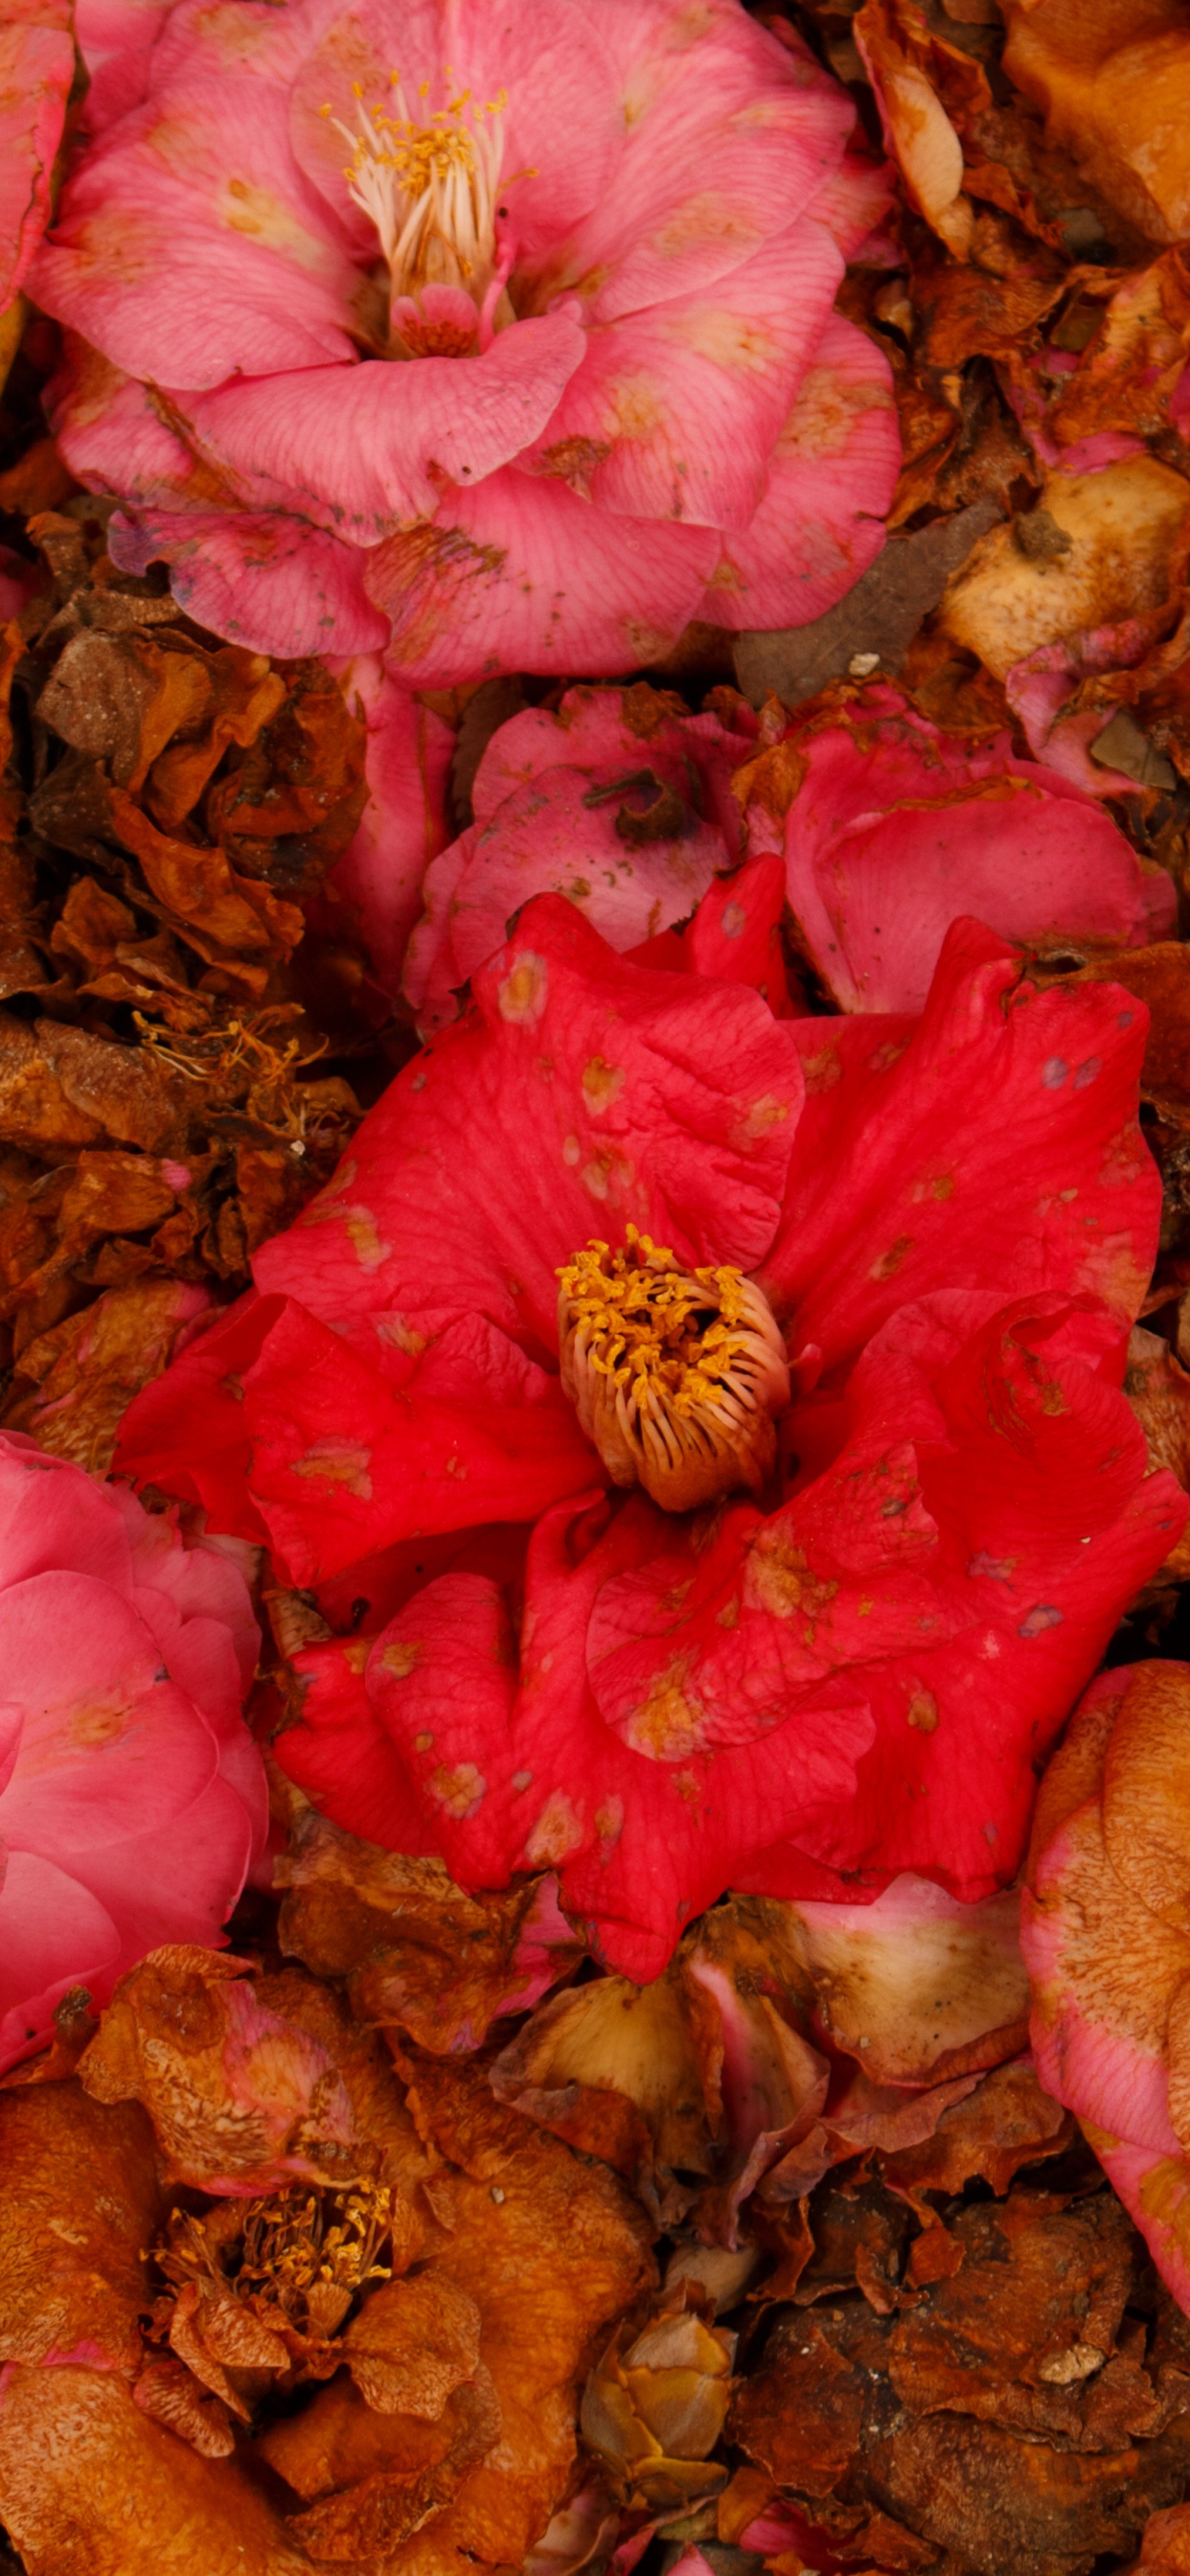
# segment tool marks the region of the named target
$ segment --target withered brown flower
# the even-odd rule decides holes
[[[648,2224],[615,2178],[494,2099],[479,2066],[408,2055],[397,2069],[381,2038],[355,2024],[336,1990],[297,1966],[257,1970],[224,1955],[165,1949],[126,1977],[71,2077],[0,2094],[0,2150],[6,2170],[0,2257],[0,2515],[33,2576],[286,2576],[333,2562],[380,2576],[445,2576],[519,2564],[564,2497],[577,2460],[577,2391],[608,2330],[652,2278]]]

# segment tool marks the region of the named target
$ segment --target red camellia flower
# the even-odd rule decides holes
[[[1174,1543],[1186,1504],[1169,1474],[1146,1475],[1144,1439],[1120,1390],[1126,1333],[1150,1273],[1161,1194],[1134,1115],[1146,1012],[1115,986],[1033,989],[1006,946],[970,921],[951,930],[923,1017],[778,1020],[756,990],[707,969],[714,955],[756,955],[755,928],[722,938],[722,906],[777,865],[763,859],[705,900],[679,974],[623,960],[558,896],[528,904],[513,939],[474,977],[474,1007],[406,1068],[364,1124],[331,1186],[255,1258],[257,1289],[136,1401],[125,1421],[123,1466],[207,1507],[212,1526],[267,1540],[284,1580],[318,1593],[329,1633],[298,1656],[304,1719],[277,1738],[282,1763],[343,1825],[402,1850],[439,1852],[466,1885],[500,1885],[515,1868],[551,1865],[608,1959],[637,1978],[657,1972],[686,1918],[731,1884],[781,1896],[864,1896],[909,1869],[975,1898],[1018,1867],[1040,1759],[1132,1594]]]
[[[48,2041],[55,2004],[76,1985],[105,2003],[119,1977],[156,1943],[215,1943],[267,1833],[267,1801],[261,1757],[241,1718],[241,1699],[254,1671],[258,1639],[246,1583],[230,1552],[182,1542],[173,1517],[150,1516],[132,1496],[43,1453],[22,1436],[0,1436],[0,1849],[0,2072]]]
[[[87,485],[122,497],[110,544],[125,569],[164,557],[178,598],[205,624],[254,648],[283,654],[387,652],[389,668],[415,683],[444,683],[499,669],[615,673],[654,659],[694,617],[735,628],[805,623],[837,601],[878,552],[900,454],[887,363],[866,334],[832,311],[844,264],[885,211],[884,174],[850,150],[854,105],[789,30],[780,42],[731,0],[454,0],[218,0],[176,0],[153,47],[124,64],[135,106],[105,125],[70,182],[34,279],[37,300],[77,334],[50,400],[64,456]]]

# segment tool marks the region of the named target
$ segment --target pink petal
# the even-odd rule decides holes
[[[66,100],[74,74],[74,44],[66,25],[18,23],[0,26],[0,311],[9,305],[22,286],[48,219],[52,169],[62,135]]]
[[[393,622],[389,666],[417,686],[437,686],[504,670],[615,672],[649,662],[669,648],[693,613],[713,568],[718,545],[710,530],[613,518],[575,496],[566,486],[508,468],[492,475],[474,492],[450,494],[432,525],[390,537],[367,557],[368,594]]]
[[[254,1848],[263,1848],[263,1839],[234,1783],[218,1775],[187,1805],[179,1808],[169,1830],[166,1863],[159,1826],[132,1832],[109,1846],[79,1854],[74,1864],[79,1881],[108,1911],[122,1946],[117,1969],[109,1972],[95,2000],[107,2002],[116,1977],[155,1947],[168,1943],[192,1943],[214,1948],[224,1943],[224,1926],[244,1886]],[[267,1828],[267,1792],[259,1752],[241,1727],[255,1764],[254,1797],[264,1788],[264,1821]]]
[[[165,1830],[213,1777],[218,1763],[214,1735],[187,1696],[167,1677],[155,1639],[133,1610],[105,1584],[89,1576],[51,1572],[8,1587],[0,1597],[0,1640],[6,1709],[14,1703],[25,1712],[20,1751],[0,1804],[0,1831],[8,1843],[54,1854],[86,1853],[138,1830]]]
[[[771,1241],[801,1096],[796,1039],[747,988],[658,975],[626,965],[557,897],[542,897],[522,914],[516,938],[475,979],[475,1015],[402,1072],[357,1134],[341,1173],[288,1233],[272,1240],[257,1257],[258,1282],[342,1323],[369,1315],[482,1314],[514,1340],[527,1335],[549,1350],[556,1335],[557,1270],[589,1236],[632,1220],[687,1259],[755,1265]]]
[[[717,825],[735,859],[742,855],[739,805],[730,787],[734,772],[755,748],[756,719],[743,700],[738,700],[731,726],[717,712],[692,715],[676,711],[673,700],[649,689],[580,685],[566,690],[556,711],[529,707],[496,729],[481,758],[472,789],[473,818],[480,828],[492,821],[508,796],[544,773],[564,765],[579,769],[588,780],[618,775],[646,764],[681,792],[688,793],[694,768],[704,813]]]
[[[813,622],[847,592],[882,549],[885,519],[900,468],[900,439],[887,359],[858,327],[835,315],[829,322],[772,454],[766,493],[747,531],[726,540],[699,615],[733,629],[771,629]]]
[[[550,283],[588,296],[590,321],[608,321],[714,283],[791,225],[839,162],[855,114],[850,101],[801,50],[795,58],[737,8],[712,0],[695,31],[681,0],[651,0],[648,8],[600,12],[600,29],[616,57],[629,132],[614,185],[550,265]]]
[[[679,520],[723,529],[746,530],[764,494],[770,457],[802,375],[821,338],[843,270],[842,260],[826,228],[803,220],[717,282],[589,331],[583,363],[564,393],[532,460],[541,472],[558,474],[602,508],[640,519]]]
[[[626,789],[623,767],[601,775],[578,767],[540,771],[532,782],[506,798],[492,822],[469,831],[428,868],[423,891],[428,920],[414,933],[402,982],[423,1034],[456,1016],[454,994],[503,941],[509,923],[531,897],[547,891],[565,897],[619,954],[692,911],[730,855],[720,831],[690,813],[682,834],[633,847],[616,833],[616,812],[645,804],[651,791]],[[658,775],[656,756],[644,752],[644,765]]]
[[[349,358],[358,274],[349,259],[342,230],[292,161],[284,92],[258,83],[246,116],[242,89],[234,80],[208,80],[145,102],[86,154],[63,191],[53,235],[39,255],[32,287],[38,302],[131,374],[183,389],[217,385],[231,374],[260,375]]]
[[[154,47],[169,16],[171,0],[75,0],[74,21],[76,38],[89,78],[82,119],[87,134],[97,135],[142,102],[148,92]]]
[[[119,1934],[101,1902],[67,1870],[35,1854],[18,1851],[8,1854],[0,1897],[0,2071],[5,2071],[53,2037],[53,2011],[66,1992],[80,1983],[97,1994],[119,1973],[122,1952]]]
[[[0,1584],[5,1587],[62,1567],[100,1580],[130,1599],[133,1580],[132,1552],[121,1508],[113,1507],[114,1496],[69,1465],[51,1458],[28,1442],[9,1434],[0,1437]]]
[[[1133,1320],[1152,1270],[1160,1205],[1160,1180],[1138,1130],[1134,1106],[1148,1017],[1142,1005],[1114,985],[1041,992],[1021,981],[1017,958],[977,925],[959,922],[947,934],[923,1018],[798,1023],[809,1096],[792,1155],[780,1240],[764,1264],[764,1282],[785,1313],[795,1308],[797,1339],[821,1346],[829,1366],[855,1352],[899,1305],[953,1279],[1009,1299],[1047,1289],[1101,1296],[1119,1317]]]
[[[433,517],[445,477],[466,489],[507,464],[539,436],[584,353],[584,336],[573,321],[556,315],[512,325],[480,356],[322,367],[228,384],[188,402],[188,417],[205,451],[237,474],[268,483],[276,506],[319,519],[329,512],[335,532],[347,543],[365,547],[420,518]]]
[[[847,261],[854,261],[888,213],[894,201],[895,175],[891,164],[873,160],[852,147],[808,205],[806,213],[829,230]]]
[[[364,556],[300,520],[262,513],[194,515],[151,510],[130,519],[118,512],[109,526],[109,552],[120,569],[140,572],[159,559],[169,564],[172,594],[197,622],[251,650],[289,659],[319,653],[346,655],[376,651],[384,644],[387,624],[365,595],[361,568]]]
[[[912,715],[892,690],[881,691],[888,711],[871,724],[861,703],[859,729],[844,724],[814,733],[798,746],[807,770],[787,815],[785,843],[789,900],[810,957],[839,1006],[846,1010],[921,1011],[947,928],[960,915],[973,914],[1008,939],[1035,940],[1056,934],[1142,945],[1152,936],[1153,895],[1172,928],[1176,897],[1169,877],[1146,878],[1131,846],[1106,814],[1053,773],[1013,759],[1006,738],[973,754]]]
[[[375,975],[386,994],[398,992],[409,935],[418,916],[427,869],[446,841],[445,794],[455,735],[445,721],[388,674],[380,657],[362,657],[336,672],[345,696],[366,723],[368,802],[356,834],[332,872],[328,888],[366,949]]]

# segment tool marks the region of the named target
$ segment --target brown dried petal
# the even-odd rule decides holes
[[[21,2554],[28,2576],[299,2576],[309,2576],[310,2561],[262,2496],[231,2460],[200,2457],[188,2443],[149,2418],[118,2374],[77,2367],[33,2368],[17,2365],[0,2393],[0,2519]]]
[[[390,1854],[344,1833],[307,1807],[292,1814],[290,1847],[276,1866],[275,1883],[284,1890],[279,1926],[280,1946],[321,1976],[348,1977],[352,2004],[362,2019],[406,2030],[417,2045],[437,2053],[480,2044],[497,2009],[507,2009],[518,1982],[514,1959],[523,1928],[537,1901],[540,1881],[525,1881],[506,1895],[475,1897],[455,1886],[440,1861]],[[571,1950],[558,1944],[558,1973],[582,1953],[576,1936]]]
[[[345,2331],[341,2345],[354,2381],[370,2407],[384,2413],[405,2413],[435,2421],[453,2391],[473,2376],[479,2364],[481,2315],[474,2299],[434,2268],[376,2287]]]
[[[102,2106],[71,2081],[0,2092],[0,2361],[38,2362],[79,2349],[103,2355],[107,2367],[134,2370],[140,2357],[139,2317],[146,2304],[144,2248],[152,2239],[161,2213],[152,2128],[137,2104]]]
[[[175,2358],[165,2357],[146,2363],[132,2389],[135,2402],[148,2417],[188,2442],[203,2458],[225,2458],[233,2454],[236,2441],[227,2412],[218,2399],[202,2387],[188,2368]]]
[[[39,1154],[109,1142],[137,1146],[150,1153],[167,1150],[181,1117],[181,1098],[155,1062],[145,1053],[83,1031],[40,1019],[31,1026],[0,1012],[0,1140]]]
[[[353,2181],[375,2157],[358,2130],[347,2091],[330,2048],[313,2038],[272,2003],[269,1980],[244,1981],[242,1960],[179,1944],[154,1951],[120,1982],[97,2035],[79,2063],[80,2080],[99,2101],[142,2100],[153,2122],[169,2178],[206,2188],[264,2191],[295,2176],[337,2182]]]

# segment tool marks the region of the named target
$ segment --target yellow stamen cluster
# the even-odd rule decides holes
[[[672,1252],[629,1224],[622,1251],[594,1238],[559,1271],[559,1331],[563,1385],[616,1483],[641,1483],[666,1509],[690,1509],[743,1485],[757,1491],[774,1460],[773,1416],[788,1402],[789,1385],[783,1340],[763,1293],[737,1269],[726,1265],[684,1270]]]
[[[558,1274],[572,1321],[584,1338],[591,1367],[619,1387],[641,1387],[653,1379],[665,1386],[672,1409],[681,1414],[711,1400],[730,1378],[734,1361],[748,1348],[748,1329],[737,1330],[745,1316],[745,1282],[739,1270],[725,1266],[682,1272],[673,1253],[630,1224],[627,1228],[627,1249],[613,1253],[607,1243],[593,1238]]]
[[[502,157],[501,119],[508,100],[504,91],[482,105],[464,88],[420,122],[409,111],[399,73],[391,73],[391,99],[365,106],[363,89],[356,83],[357,126],[355,131],[323,109],[352,151],[344,172],[352,199],[374,224],[389,268],[394,297],[430,283],[462,286],[478,303],[489,280],[495,253],[494,220]],[[419,102],[428,99],[429,83],[420,84]],[[453,74],[447,65],[446,82],[453,89]]]
[[[159,2267],[175,2290],[196,2277],[247,2302],[261,2299],[285,2312],[303,2331],[334,2332],[357,2294],[374,2281],[390,2278],[392,2267],[379,2258],[391,2247],[393,2193],[385,2186],[364,2184],[344,2189],[292,2186],[229,2211],[222,2209],[203,2220],[184,2210],[173,2213],[167,2242],[155,2249]]]
[[[287,2312],[307,2302],[312,2289],[324,2287],[356,2294],[368,2281],[389,2278],[391,2267],[376,2260],[391,2235],[392,2194],[385,2186],[363,2186],[350,2190],[285,2190],[249,2203],[244,2214],[243,2250],[236,2283],[240,2290],[267,2290]]]

